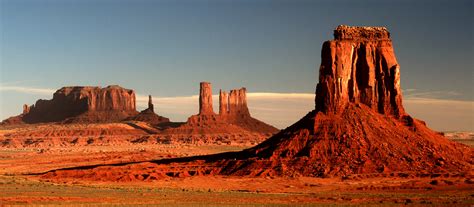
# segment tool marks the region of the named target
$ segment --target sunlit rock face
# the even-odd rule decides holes
[[[55,92],[52,100],[39,100],[23,114],[23,121],[27,123],[52,122],[57,121],[84,122],[88,122],[117,121],[136,114],[135,95],[133,90],[123,88],[119,86],[109,86],[104,88],[96,87],[90,87],[75,86],[71,87],[63,87]]]
[[[340,25],[334,31],[334,40],[326,41],[323,45],[321,56],[321,64],[319,72],[319,80],[316,91],[316,111],[336,113],[341,112],[348,103],[357,103],[364,104],[378,113],[400,117],[404,115],[405,111],[402,105],[402,96],[400,86],[400,68],[395,56],[390,34],[385,27],[353,27]]]

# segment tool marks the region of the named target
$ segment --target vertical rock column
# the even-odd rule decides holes
[[[148,105],[148,109],[152,111],[153,113],[154,111],[154,106],[152,102],[152,98],[150,94],[149,96]]]
[[[24,104],[23,107],[23,113],[21,114],[25,114],[29,113],[30,109],[30,107],[26,104]]]
[[[228,113],[229,98],[228,94],[224,91],[220,90],[219,97],[219,115],[222,116],[226,116]]]
[[[201,115],[214,114],[213,110],[212,99],[212,92],[211,83],[207,82],[201,82],[200,85],[199,107],[199,114]]]
[[[249,112],[247,105],[246,94],[246,88],[242,88],[240,89],[235,89],[230,91],[229,98],[229,114],[234,115],[250,115]]]

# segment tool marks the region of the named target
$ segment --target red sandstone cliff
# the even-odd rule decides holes
[[[334,32],[335,39],[325,42],[322,49],[319,82],[317,86],[316,109],[317,111],[338,113],[343,111],[348,103],[361,103],[382,114],[392,115],[398,118],[405,114],[402,104],[400,85],[400,68],[395,56],[390,37],[390,33],[384,27],[358,27],[338,26]]]
[[[135,107],[135,94],[133,90],[125,89],[119,86],[109,86],[104,88],[96,87],[82,87],[76,86],[74,87],[64,87],[60,89],[53,94],[53,99],[49,100],[38,100],[35,104],[30,107],[26,106],[23,107],[23,113],[17,118],[26,123],[57,122],[108,122],[119,121],[138,113]]]

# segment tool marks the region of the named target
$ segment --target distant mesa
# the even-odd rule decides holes
[[[388,31],[381,27],[360,27],[338,26],[334,32],[334,40],[326,41],[322,48],[319,81],[316,88],[315,109],[309,113],[296,123],[256,146],[239,152],[232,152],[210,155],[149,161],[147,169],[132,172],[138,174],[155,173],[172,176],[206,175],[213,174],[247,176],[309,176],[320,177],[345,176],[356,174],[386,175],[406,172],[410,175],[440,173],[468,173],[472,171],[474,160],[472,148],[462,144],[453,142],[427,127],[424,122],[410,117],[403,108],[400,84],[400,68],[396,59]],[[223,122],[238,123],[248,123],[248,113],[245,100],[245,89],[231,92],[228,99],[226,94],[221,91],[220,114],[215,116],[206,104],[211,103],[209,94],[210,84],[203,84],[201,88],[203,109],[200,114],[190,117],[190,124],[201,126],[211,123]],[[92,176],[100,169],[92,166],[80,172],[69,170],[59,170],[45,174],[44,178],[61,177],[88,176]],[[106,169],[127,174],[134,164],[123,166],[110,166]]]
[[[50,122],[79,123],[112,122],[120,121],[138,114],[136,110],[136,98],[133,90],[123,88],[116,85],[112,85],[104,88],[85,86],[80,86],[64,87],[56,91],[53,95],[53,99],[49,100],[38,100],[33,106],[24,105],[22,114],[18,116],[10,118],[2,122],[3,124],[26,123],[30,124]]]

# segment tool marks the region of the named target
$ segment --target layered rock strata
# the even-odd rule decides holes
[[[135,103],[135,94],[133,90],[126,89],[119,86],[109,86],[104,88],[96,87],[85,87],[75,86],[73,87],[64,87],[56,91],[51,100],[39,100],[33,105],[29,107],[26,104],[23,108],[23,113],[15,118],[24,123],[62,122],[110,122],[119,121],[137,114]]]
[[[359,103],[365,105],[379,113],[394,116],[398,118],[406,114],[402,104],[402,96],[400,88],[400,68],[395,56],[390,38],[390,33],[383,27],[358,27],[338,26],[334,32],[335,39],[325,42],[322,49],[319,83],[317,84],[316,95],[316,111],[339,113],[343,111],[348,103]]]
[[[205,82],[201,82],[200,85],[199,104],[199,115],[214,115],[213,109],[212,94],[212,90],[211,83]]]

